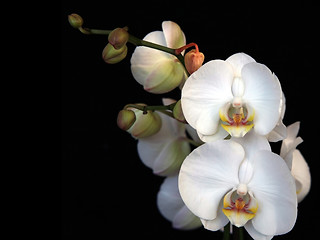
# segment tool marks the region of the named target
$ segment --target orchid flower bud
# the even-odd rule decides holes
[[[129,35],[127,31],[127,27],[123,28],[117,28],[115,29],[109,34],[108,39],[109,43],[117,50],[123,47],[127,42],[129,38]]]
[[[138,139],[147,137],[155,134],[160,130],[162,123],[162,121],[158,113],[149,110],[146,114],[142,111],[134,108],[128,108],[128,110],[130,110],[134,112],[136,119],[136,120],[131,127],[127,130],[132,136],[133,137]],[[136,105],[147,106],[144,104],[138,104]]]
[[[103,48],[102,57],[105,62],[109,64],[114,64],[119,62],[125,58],[127,54],[127,46],[125,45],[119,49],[115,49],[109,42],[104,49]]]
[[[173,117],[177,120],[183,123],[186,123],[185,117],[184,117],[181,105],[181,100],[179,100],[175,105],[172,112],[173,113]]]
[[[82,27],[83,24],[83,20],[81,16],[77,14],[73,13],[73,14],[68,15],[68,20],[71,26],[75,28],[79,28]]]
[[[134,112],[133,111],[124,109],[119,112],[117,119],[117,124],[119,127],[121,129],[126,131],[127,130],[133,125],[136,120],[136,116]]]
[[[192,50],[188,52],[185,56],[185,64],[187,71],[191,74],[196,71],[202,66],[204,59],[204,54],[198,51],[195,50],[197,49],[192,49]]]

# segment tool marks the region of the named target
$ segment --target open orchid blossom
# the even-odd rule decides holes
[[[182,97],[181,102],[184,115],[188,123],[197,130],[200,138],[204,141],[217,140],[216,133],[222,138],[229,134],[235,137],[242,137],[253,128],[255,132],[261,135],[268,135],[275,127],[279,120],[280,116],[282,93],[281,87],[278,78],[264,65],[256,62],[253,58],[246,54],[242,53],[238,53],[229,57],[226,61],[220,60],[213,60],[208,62],[201,67],[188,78],[182,90]]]
[[[297,201],[294,180],[287,166],[281,157],[271,152],[269,144],[265,137],[260,136],[253,132],[249,132],[244,138],[233,138],[229,140],[219,140],[212,142],[208,142],[195,149],[185,160],[182,165],[179,176],[179,190],[184,203],[194,214],[200,218],[205,228],[214,231],[221,229],[229,222],[237,227],[243,226],[254,239],[270,239],[275,235],[285,234],[293,228],[297,215]]]
[[[145,165],[153,170],[154,174],[165,176],[171,176],[177,174],[184,159],[191,151],[189,143],[185,141],[186,137],[186,125],[160,112],[159,113],[162,121],[162,125],[160,130],[155,134],[147,138],[139,139],[138,144],[138,152],[140,157],[142,161]],[[168,99],[163,99],[164,104],[166,105],[174,102],[174,100]]]
[[[142,46],[136,48],[131,59],[131,70],[136,81],[142,85],[146,91],[153,93],[163,93],[171,91],[185,81],[186,77],[187,77],[183,66],[176,57],[170,54],[154,49]],[[171,21],[164,21],[162,24],[163,31],[155,31],[146,35],[143,40],[145,40],[154,43],[171,48],[176,49],[186,45],[186,41],[185,36],[178,24]]]
[[[164,182],[163,182],[157,195],[157,205],[160,212],[164,217],[172,223],[173,228],[184,230],[191,230],[199,227],[203,225],[202,224],[199,218],[192,213],[185,205],[181,198],[178,187],[178,175],[173,176],[165,178]]]
[[[297,136],[300,126],[300,122],[295,122],[287,127],[287,132],[288,134],[286,139],[284,139],[281,146],[280,155],[286,162],[295,180],[296,187],[296,191],[298,202],[301,202],[310,191],[311,183],[311,176],[308,164],[307,163],[301,153],[296,147],[303,142],[302,138]]]

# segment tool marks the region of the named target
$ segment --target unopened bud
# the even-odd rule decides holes
[[[108,38],[109,43],[116,49],[119,49],[123,47],[127,42],[129,38],[129,35],[127,31],[127,30],[126,26],[125,28],[117,28],[112,31],[109,35]]]
[[[125,58],[127,54],[127,47],[125,44],[122,48],[118,49],[115,49],[109,42],[104,49],[103,48],[102,57],[105,62],[110,64],[114,64],[119,62]]]
[[[77,14],[73,13],[73,14],[68,15],[68,20],[71,26],[78,29],[78,28],[82,27],[83,23],[83,20],[81,16]]]
[[[126,110],[121,110],[118,115],[117,120],[117,124],[119,127],[121,129],[126,131],[127,130],[133,125],[136,120],[136,117],[134,112],[130,110],[128,110],[124,109]]]
[[[188,52],[185,56],[185,64],[187,71],[191,74],[199,69],[202,65],[204,61],[204,54],[200,52],[195,50],[196,49],[192,49],[192,50]]]
[[[179,100],[175,105],[172,112],[173,113],[173,117],[177,120],[181,122],[186,123],[186,120],[183,114],[181,104],[181,100]]]
[[[161,119],[158,113],[151,111],[147,111],[147,114],[142,111],[134,108],[127,108],[134,112],[136,117],[136,120],[130,129],[126,130],[135,138],[139,138],[137,139],[148,137],[155,134],[160,130],[162,123]],[[145,104],[139,104],[137,105],[145,106]]]

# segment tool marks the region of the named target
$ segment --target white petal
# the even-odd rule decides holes
[[[141,65],[131,66],[131,69],[135,78],[139,74],[145,74],[143,82],[145,83],[143,85],[145,90],[150,92],[159,94],[168,92],[179,86],[184,77],[184,69],[181,63],[175,61],[171,59],[164,59],[154,64],[152,67],[141,67]]]
[[[297,136],[300,128],[300,122],[298,121],[292,124],[287,127],[288,128],[287,130],[288,132],[286,141],[290,141],[294,140]]]
[[[211,135],[216,132],[219,124],[219,109],[226,103],[232,99],[231,87],[233,79],[233,71],[229,63],[219,60],[214,60],[205,64],[201,67],[188,78],[182,90],[182,97],[181,102],[184,115],[188,123],[200,133],[204,135]]]
[[[205,228],[212,231],[216,231],[224,227],[229,221],[229,220],[223,212],[222,210],[223,206],[223,200],[221,200],[220,204],[219,204],[217,216],[215,219],[211,220],[200,219],[204,227]]]
[[[198,228],[203,225],[202,224],[199,217],[196,216],[184,205],[178,212],[175,216],[173,220],[172,219],[172,224],[174,228],[182,230],[191,230],[197,228]]]
[[[294,149],[303,141],[302,138],[297,138],[298,133],[300,126],[300,122],[298,121],[292,124],[287,127],[287,135],[286,139],[284,139],[282,143],[280,152],[280,156],[284,158],[289,152],[290,151]]]
[[[163,21],[162,24],[163,33],[165,37],[166,43],[167,43],[166,46],[170,48],[176,49],[186,45],[186,41],[185,36],[178,24],[174,23],[176,22],[168,21]]]
[[[299,150],[294,150],[293,153],[292,168],[291,172],[294,177],[296,181],[296,186],[298,181],[299,188],[296,189],[297,192],[298,202],[301,202],[308,193],[310,191],[311,183],[311,177],[309,167],[307,163],[302,155]]]
[[[138,46],[140,47],[136,47],[134,52],[132,55],[131,60],[131,64],[135,65],[139,65],[148,66],[152,65],[160,60],[164,58],[167,58],[171,55],[169,54],[156,49],[148,48],[150,47]],[[144,40],[154,43],[166,46],[166,43],[165,38],[163,32],[159,31],[155,31],[150,33],[145,36]]]
[[[297,201],[294,180],[285,162],[278,155],[266,150],[260,150],[252,157],[253,159],[254,173],[252,178],[248,185],[248,189],[251,190],[259,205],[256,215],[252,220],[253,227],[259,232],[264,235],[275,235],[284,234],[290,231],[293,227],[295,223],[297,215]]]
[[[283,124],[282,120],[279,120],[278,124],[276,126],[267,136],[268,141],[273,142],[277,142],[282,140],[286,138],[287,134],[287,129],[285,125]]]
[[[180,196],[178,188],[178,176],[175,176],[171,177],[167,177],[163,182],[157,195],[157,205],[160,212],[167,220],[172,221],[177,213],[184,205],[184,204]]]
[[[178,186],[178,175],[171,177],[167,177],[162,184],[159,191],[157,195],[157,205],[160,212],[167,220],[171,221],[174,228],[187,230],[196,228],[201,226],[201,222],[200,219],[190,212],[190,210],[186,207],[181,198],[179,193]]]
[[[169,105],[174,103],[177,102],[177,101],[171,98],[162,98],[162,101],[163,105]]]
[[[181,164],[184,159],[191,151],[190,146],[187,142],[182,140],[185,136],[185,125],[175,120],[164,114],[160,113],[159,114],[162,120],[162,125],[160,131],[154,135],[143,139],[139,139],[137,147],[139,156],[143,163],[148,167],[152,169],[154,173],[160,175],[165,176],[174,174],[178,172]]]
[[[186,130],[187,132],[191,137],[191,139],[198,143],[203,143],[199,137],[195,129],[193,128],[188,124],[184,125],[186,126]]]
[[[244,82],[245,88],[245,92],[243,96],[244,101],[251,107],[255,110],[254,125],[254,129],[258,134],[263,135],[267,135],[275,127],[278,122],[280,116],[279,107],[280,109],[282,89],[279,82],[271,72],[266,66],[258,63],[253,62],[245,65],[242,69],[242,78]]]
[[[216,218],[218,213],[218,207],[221,200],[227,192],[239,183],[238,178],[238,172],[239,166],[244,157],[244,151],[240,144],[230,141],[222,140],[218,141],[206,143],[192,151],[182,164],[179,176],[179,189],[182,199],[190,210],[199,217],[206,220],[211,220]]]
[[[166,46],[166,41],[164,33],[161,31],[153,31],[146,35],[143,39],[144,40],[161,45]],[[158,51],[163,53],[164,52],[155,49],[153,50]]]
[[[245,150],[247,159],[251,159],[252,156],[259,150],[267,150],[271,151],[271,148],[269,143],[266,137],[259,135],[253,131],[249,131],[244,137],[240,138],[233,137],[230,139],[241,144]]]
[[[181,165],[183,161],[190,152],[190,147],[189,143],[183,140],[177,139],[176,141],[170,142],[167,143],[155,160],[153,166],[153,173],[157,175],[164,176],[170,176],[178,174]]]
[[[224,138],[228,136],[229,134],[221,125],[220,123],[218,129],[213,135],[204,135],[198,132],[198,135],[200,139],[204,142],[211,142],[224,139]]]
[[[241,77],[241,71],[244,65],[251,62],[255,62],[255,60],[251,57],[248,55],[244,53],[238,53],[234,54],[227,59],[226,58],[226,62],[230,63],[232,65],[234,72],[235,77]]]
[[[252,224],[252,221],[248,221],[244,227],[249,234],[253,239],[260,240],[269,240],[273,238],[273,234],[272,236],[270,236],[262,234],[255,229]]]
[[[292,166],[293,157],[293,153],[298,145],[303,142],[303,139],[301,137],[297,137],[298,132],[300,127],[300,122],[296,122],[287,127],[287,135],[286,139],[283,140],[280,151],[280,156],[284,159],[290,170],[291,170]]]

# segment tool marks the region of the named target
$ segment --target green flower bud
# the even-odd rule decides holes
[[[136,117],[134,112],[130,110],[121,110],[118,115],[117,120],[117,124],[119,127],[121,129],[126,131],[127,130],[133,125],[136,120]]]
[[[175,105],[172,112],[174,117],[174,118],[183,123],[186,123],[186,120],[183,114],[182,108],[181,105],[181,100],[179,100]]]
[[[127,42],[129,38],[129,35],[127,31],[127,30],[126,26],[125,28],[117,28],[112,31],[109,35],[108,38],[109,43],[116,49],[119,49],[123,47]]]
[[[127,54],[127,47],[125,44],[122,48],[118,49],[115,49],[109,42],[104,49],[103,48],[102,57],[105,62],[109,64],[114,64],[119,62],[125,58]]]
[[[68,20],[71,26],[78,29],[78,28],[82,27],[83,23],[83,20],[81,16],[77,14],[73,13],[73,14],[68,15]]]
[[[158,113],[151,111],[147,111],[146,115],[140,110],[133,108],[127,108],[134,112],[136,117],[136,120],[132,126],[127,130],[133,137],[138,139],[148,137],[155,134],[160,130],[162,123],[161,119]],[[139,104],[137,105],[145,106],[145,104]]]

